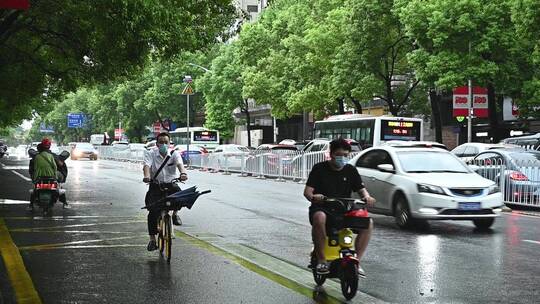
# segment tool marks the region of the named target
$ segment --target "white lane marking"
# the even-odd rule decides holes
[[[3,168],[5,168],[5,165],[2,163],[0,163],[0,166]]]
[[[6,170],[28,170],[28,166],[5,166],[5,164],[2,168]]]
[[[0,205],[8,205],[25,204],[29,204],[29,201],[16,200],[4,199],[0,199]]]
[[[13,173],[17,175],[26,181],[31,181],[31,179],[13,170],[9,170]]]
[[[532,243],[540,245],[540,241],[526,240],[522,240],[525,242]]]

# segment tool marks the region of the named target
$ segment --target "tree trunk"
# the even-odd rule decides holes
[[[435,131],[436,141],[440,143],[444,143],[442,141],[442,125],[440,107],[440,96],[436,93],[435,89],[431,88],[429,91],[429,97],[431,106],[432,114],[432,127],[434,127]]]
[[[490,129],[488,133],[492,139],[492,142],[497,143],[500,141],[500,133],[498,121],[497,108],[497,102],[495,88],[492,82],[487,83],[488,97],[488,113],[489,119]]]
[[[343,97],[339,97],[338,99],[337,97],[338,107],[339,114],[344,114],[345,112],[344,102],[344,98]]]
[[[359,100],[358,100],[353,97],[349,96],[349,97],[351,100],[355,108],[358,113],[358,114],[362,114],[363,113],[363,109],[361,104]]]
[[[249,108],[248,99],[244,99],[244,103],[245,107],[244,111],[246,118],[246,126],[248,142],[248,147],[251,147],[251,128],[250,117]]]

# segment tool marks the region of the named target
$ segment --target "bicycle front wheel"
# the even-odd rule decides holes
[[[163,255],[165,246],[164,237],[164,229],[165,231],[164,225],[164,221],[162,216],[160,216],[158,222],[158,248],[161,255]]]
[[[171,217],[168,215],[166,215],[163,220],[164,224],[164,232],[163,234],[165,251],[167,262],[170,262],[172,253],[172,232]]]

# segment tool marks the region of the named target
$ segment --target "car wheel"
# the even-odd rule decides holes
[[[474,219],[473,222],[476,227],[481,230],[486,230],[490,228],[493,224],[495,220],[494,218],[484,218],[480,219]]]
[[[395,204],[394,213],[395,221],[398,226],[403,229],[409,228],[412,226],[413,220],[410,211],[408,203],[406,199],[403,194],[397,194],[394,200],[394,206]]]

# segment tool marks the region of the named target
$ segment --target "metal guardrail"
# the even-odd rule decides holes
[[[304,153],[300,151],[281,151],[259,151],[247,153],[215,153],[190,155],[190,167],[214,173],[220,172],[224,174],[238,173],[242,176],[251,176],[259,178],[274,178],[279,181],[285,180],[306,181],[312,166],[329,158],[328,151]],[[525,206],[540,207],[540,160],[513,161],[507,164],[501,159],[483,159],[469,162],[469,165],[477,165],[476,172],[480,175],[497,183],[503,195],[505,203]],[[145,150],[134,150],[109,146],[98,146],[99,158],[118,161],[135,162],[139,163],[143,162]],[[354,157],[358,152],[350,154],[350,158]]]
[[[311,169],[316,163],[321,162],[329,158],[328,152],[325,151],[304,153],[300,151],[294,151],[281,150],[272,152],[262,151],[239,153],[220,153],[194,154],[190,155],[190,167],[214,173],[221,172],[224,174],[239,173],[243,176],[251,176],[261,178],[275,178],[278,180],[292,180],[305,181],[307,178]],[[99,158],[118,161],[143,162],[145,150],[131,150],[127,148],[124,149],[110,146],[98,146]],[[357,153],[350,153],[350,158],[354,157]]]
[[[506,162],[501,159],[496,158],[492,159],[476,160],[468,163],[477,167],[477,173],[486,178],[494,181],[498,184],[503,196],[505,203],[510,204],[535,207],[540,207],[540,161],[536,160],[527,160]]]

